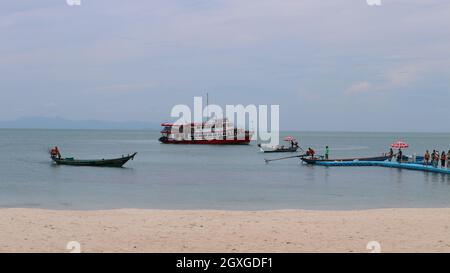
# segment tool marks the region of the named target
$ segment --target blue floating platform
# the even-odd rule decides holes
[[[414,163],[402,163],[387,161],[332,161],[328,162],[316,162],[316,165],[333,167],[336,166],[346,166],[350,167],[355,166],[373,166],[393,168],[414,170],[430,172],[437,173],[450,174],[450,169],[446,168],[442,168],[434,167],[433,166]]]

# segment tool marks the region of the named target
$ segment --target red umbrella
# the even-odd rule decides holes
[[[295,138],[291,136],[288,136],[284,138],[284,141],[295,141],[296,139]]]
[[[408,148],[409,146],[408,144],[402,141],[398,141],[396,142],[391,144],[392,149],[393,148],[397,148],[400,149]]]

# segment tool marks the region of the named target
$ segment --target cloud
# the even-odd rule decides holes
[[[427,68],[428,67],[422,66],[419,64],[409,64],[391,70],[387,72],[385,76],[387,83],[387,87],[402,87],[407,86],[413,83],[421,77],[422,73],[426,72]]]
[[[282,122],[308,129],[308,123],[335,126],[340,124],[336,117],[345,108],[345,116],[358,117],[359,109],[370,108],[377,116],[367,117],[378,121],[380,112],[386,108],[386,101],[397,92],[417,92],[408,103],[413,107],[420,107],[425,98],[435,105],[430,111],[444,107],[449,99],[450,51],[450,18],[450,1],[430,0],[384,0],[380,8],[369,7],[364,0],[353,1],[343,0],[326,1],[308,0],[204,0],[186,1],[142,0],[128,1],[110,0],[82,1],[82,6],[74,8],[66,5],[64,0],[41,0],[37,1],[0,1],[0,29],[4,38],[0,44],[0,93],[0,116],[10,119],[23,115],[41,115],[49,112],[43,105],[47,100],[66,107],[53,108],[51,113],[80,120],[92,116],[106,119],[123,118],[140,120],[144,117],[158,120],[166,117],[173,103],[191,102],[192,96],[207,90],[215,100],[225,103],[254,103],[258,101],[276,101],[285,109],[297,109],[283,113]],[[307,109],[321,108],[321,114],[309,119],[302,119],[298,107],[299,102]],[[348,96],[368,98],[359,100],[357,105]],[[23,110],[11,110],[11,105],[21,105]],[[389,114],[398,114],[400,110],[394,107]],[[426,98],[422,86],[427,86]],[[375,105],[373,98],[383,103]],[[101,110],[98,106],[100,102],[105,105]],[[365,128],[363,124],[351,128]],[[122,111],[115,111],[120,104]],[[304,90],[298,91],[300,85]]]
[[[346,90],[345,91],[345,95],[346,95],[350,96],[359,94],[363,92],[366,92],[370,90],[372,86],[372,84],[367,81],[361,81],[363,82],[358,82],[352,85]]]
[[[322,100],[323,98],[323,96],[318,92],[313,90],[302,88],[300,88],[300,89],[297,94],[298,94],[300,100],[310,103],[316,102]]]
[[[443,63],[441,62],[436,62],[425,61],[406,64],[392,68],[387,69],[386,71],[380,73],[381,79],[370,81],[366,80],[357,82],[353,84],[344,91],[344,95],[351,96],[358,95],[364,93],[385,92],[394,92],[411,86],[421,80],[425,79],[428,73],[432,73],[441,67]]]

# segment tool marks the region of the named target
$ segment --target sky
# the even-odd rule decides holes
[[[70,6],[63,0],[12,0],[0,2],[0,122],[25,117],[54,117],[81,120],[160,122],[171,121],[170,112],[175,104],[193,105],[193,97],[209,94],[210,102],[222,105],[231,104],[280,105],[280,126],[282,130],[361,131],[399,131],[450,132],[450,5],[450,1],[432,0],[381,0],[382,6],[369,6],[365,0],[177,0],[81,0],[81,6]]]

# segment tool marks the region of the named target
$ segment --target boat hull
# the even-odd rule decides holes
[[[287,148],[281,149],[267,150],[263,149],[265,148],[260,148],[263,153],[289,153],[287,152],[292,153],[297,152],[298,148]]]
[[[360,161],[384,161],[388,159],[390,157],[386,156],[379,156],[377,157],[373,157],[359,158],[355,158],[335,159],[327,159],[329,160],[321,159],[313,159],[305,157],[302,157],[301,160],[306,163],[309,164],[315,164],[321,162],[341,162]]]
[[[59,159],[53,157],[52,160],[58,165],[80,166],[104,167],[121,167],[130,160],[133,160],[135,156],[138,153],[134,153],[134,154],[119,158],[110,159],[90,160],[83,160],[69,159],[63,158]]]
[[[218,139],[212,140],[173,140],[162,137],[158,140],[164,144],[193,144],[214,145],[247,145],[251,142],[250,138],[246,138],[241,140],[237,139],[233,139],[229,140],[225,139],[226,140],[216,140]]]

